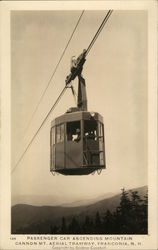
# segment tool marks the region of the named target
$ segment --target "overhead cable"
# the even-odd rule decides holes
[[[77,28],[84,13],[84,10],[83,10],[77,22],[69,39],[63,51],[55,68],[45,88],[43,93],[40,98],[34,111],[25,130],[25,132],[27,131],[33,119],[33,118],[35,115],[42,100],[52,80],[55,74],[62,59],[69,45],[71,40],[72,40],[74,34]]]
[[[27,146],[19,159],[14,167],[11,172],[13,173],[15,169],[21,161],[27,151],[31,145],[35,138],[38,134],[44,124],[48,118],[50,114],[54,109],[60,100],[64,93],[66,89],[66,87],[64,87],[60,94],[51,108],[47,114],[45,118],[36,132]]]
[[[114,10],[109,10],[102,22],[94,37],[93,38],[86,51],[86,54],[87,56],[90,50],[94,44],[100,33],[108,20],[113,11]]]

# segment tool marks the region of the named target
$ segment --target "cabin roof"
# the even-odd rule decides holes
[[[80,111],[75,111],[77,112],[66,113],[54,119],[51,123],[51,127],[52,127],[59,124],[73,121],[82,120],[89,120],[93,118],[94,119],[99,121],[103,123],[103,118],[100,114],[96,112]]]

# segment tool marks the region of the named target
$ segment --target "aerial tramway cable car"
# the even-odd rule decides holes
[[[72,56],[71,65],[71,73],[67,76],[65,81],[66,85],[59,97],[62,95],[65,88],[71,88],[73,95],[74,91],[71,81],[78,77],[78,94],[77,107],[73,107],[69,109],[66,113],[57,118],[51,122],[50,139],[50,170],[52,174],[59,173],[65,175],[87,175],[96,171],[100,174],[102,170],[106,168],[105,153],[104,131],[104,127],[103,118],[99,113],[95,112],[89,112],[87,109],[87,102],[86,87],[85,80],[82,75],[83,66],[86,60],[86,57],[99,35],[110,16],[113,10],[109,10],[106,15],[92,40],[87,49],[82,51],[84,52],[76,59]]]
[[[87,106],[86,87],[85,80],[82,75],[83,64],[85,63],[86,59],[85,59],[87,51],[85,49],[82,54],[75,61],[73,57],[70,75],[66,77],[66,87],[72,89],[72,93],[74,93],[73,86],[71,85],[71,81],[78,77],[78,94],[77,107],[70,108],[66,113],[57,118],[51,122],[50,141],[50,170],[53,174],[58,173],[65,175],[87,175],[96,171],[99,173],[105,168],[105,155],[104,132],[104,128],[103,117],[99,113],[95,112],[91,112],[87,111]]]

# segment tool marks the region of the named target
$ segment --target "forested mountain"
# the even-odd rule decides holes
[[[129,234],[147,234],[147,203],[148,205],[147,186],[136,189],[133,189],[129,191],[122,189],[122,193],[114,196],[89,205],[83,206],[71,207],[49,206],[40,206],[40,207],[28,205],[19,204],[12,207],[12,233],[23,234],[93,234]]]

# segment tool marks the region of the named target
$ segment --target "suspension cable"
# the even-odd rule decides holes
[[[113,11],[114,10],[109,10],[107,14],[103,20],[100,26],[92,40],[88,47],[86,51],[86,54],[87,56],[90,50],[94,44],[95,42],[102,30],[109,18]]]
[[[76,76],[77,76],[79,71],[82,70],[83,64],[85,63],[86,59],[85,59],[88,54],[93,46],[98,37],[105,25],[109,18],[112,13],[113,10],[109,10],[106,15],[102,22],[93,38],[88,47],[86,50],[83,50],[83,53],[78,57],[76,61],[77,61],[77,63],[76,70],[72,73],[70,73],[68,77],[66,79],[66,84],[68,84],[73,80],[74,80]]]
[[[42,100],[52,80],[52,79],[54,76],[62,59],[69,45],[71,40],[72,40],[74,34],[77,28],[84,13],[84,10],[83,10],[77,22],[69,39],[63,51],[55,68],[52,75],[51,76],[45,88],[43,93],[40,98],[34,111],[32,114],[32,115],[29,121],[25,130],[25,134],[28,129],[33,119],[33,118],[35,115]]]
[[[60,100],[64,93],[66,89],[66,87],[64,87],[60,94],[51,108],[44,119],[40,126],[34,135],[24,151],[14,167],[11,172],[13,173],[15,169],[21,161],[27,151],[31,145],[37,135],[48,118],[50,114],[54,109]]]

